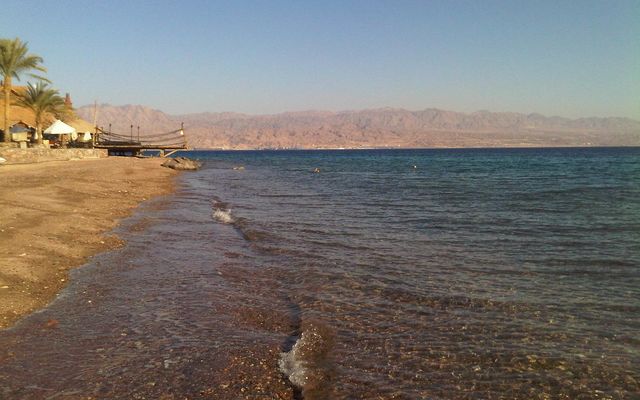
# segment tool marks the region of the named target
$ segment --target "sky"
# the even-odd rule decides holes
[[[466,1],[350,0],[284,1],[189,1],[136,0],[84,1],[9,0],[2,7],[1,37],[27,40],[31,52],[43,57],[48,78],[61,93],[69,92],[76,107],[96,102],[116,105],[141,104],[172,114],[231,111],[253,114],[268,114],[288,111],[319,110],[337,111],[387,107],[421,110],[429,107],[466,112],[482,110],[533,113],[571,117],[616,116],[640,119],[640,1],[542,0]]]

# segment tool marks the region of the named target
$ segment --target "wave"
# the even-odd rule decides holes
[[[219,200],[214,197],[213,204],[213,210],[212,217],[217,221],[224,224],[231,225],[241,234],[244,239],[250,242],[261,240],[269,236],[267,233],[251,227],[247,219],[233,215],[228,203]]]
[[[219,209],[215,209],[212,215],[214,219],[218,221],[219,222],[226,224],[232,224],[236,221],[235,220],[231,213],[231,210]]]
[[[303,324],[301,336],[292,347],[290,351],[281,353],[278,365],[281,372],[286,376],[293,385],[301,390],[303,398],[307,400],[328,398],[329,383],[334,375],[334,369],[331,360],[331,353],[335,336],[332,330],[319,322],[308,322]]]
[[[212,217],[217,221],[222,223],[231,225],[235,222],[235,218],[231,215],[231,210],[228,205],[228,204],[221,201],[217,199],[214,199],[213,204],[213,212]]]

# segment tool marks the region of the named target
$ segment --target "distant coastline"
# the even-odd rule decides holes
[[[365,147],[343,148],[251,148],[191,148],[188,150],[180,150],[180,153],[186,152],[211,151],[229,152],[278,151],[356,151],[360,150],[364,151],[387,150],[404,150],[408,151],[415,150],[462,150],[466,149],[471,150],[529,149],[533,150],[538,149],[579,149],[602,148],[640,148],[640,144],[636,145],[608,145],[596,146],[592,145],[576,146],[571,145],[561,146],[505,146],[483,147],[427,147]]]
[[[555,116],[547,117],[543,115],[484,111],[472,113],[463,113],[430,108],[420,111],[386,108],[382,109],[336,112],[313,111],[262,115],[249,115],[231,112],[172,115],[140,105],[113,106],[104,104],[97,107],[97,125],[128,134],[131,125],[140,126],[141,135],[174,129],[178,124],[183,123],[190,146],[195,148],[218,149],[354,149],[389,148],[476,148],[565,147],[640,146],[640,121],[618,117],[569,119]],[[81,107],[76,111],[82,117],[92,121],[95,109],[92,105]]]

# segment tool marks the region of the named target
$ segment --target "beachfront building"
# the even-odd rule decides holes
[[[92,147],[93,142],[92,140],[93,136],[91,127],[89,123],[80,119],[77,119],[69,123],[66,123],[60,120],[56,120],[47,128],[43,132],[44,139],[51,145],[54,147],[65,147],[70,144],[74,147]]]
[[[19,106],[15,104],[11,104],[10,108],[9,123],[11,138],[9,146],[25,148],[34,145],[37,141],[35,116],[32,110]],[[94,128],[90,123],[74,116],[71,120],[65,123],[75,129],[76,135],[69,132],[69,136],[64,138],[66,140],[52,140],[59,145],[66,145],[69,143],[82,147],[90,147],[92,143],[92,135]],[[14,86],[12,89],[12,98],[14,100],[27,89],[23,86]],[[43,121],[44,128],[50,125],[57,120],[52,114],[46,114]],[[4,125],[4,113],[0,112],[0,137],[4,137],[4,133],[2,128]],[[69,94],[66,94],[65,103],[71,106],[71,100]],[[4,98],[0,95],[0,111],[4,106]],[[61,139],[61,137],[53,137],[53,139]],[[49,145],[46,141],[45,146]]]
[[[18,147],[26,148],[28,143],[35,140],[36,138],[35,134],[36,130],[35,126],[29,124],[21,120],[16,123],[12,125],[10,125],[11,141],[18,143]]]
[[[33,135],[35,131],[35,117],[32,111],[26,109],[12,104],[10,107],[11,112],[10,113],[9,130],[12,137],[12,142],[19,143],[29,141],[33,139]],[[12,98],[19,96],[24,89],[24,87],[13,87],[11,91],[12,93]],[[4,133],[3,129],[4,125],[4,113],[0,112],[0,136],[4,137]],[[4,97],[0,95],[0,110],[4,109]],[[26,134],[27,138],[22,139]]]

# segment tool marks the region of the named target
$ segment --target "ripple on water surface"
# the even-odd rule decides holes
[[[639,390],[640,343],[638,339],[640,302],[640,215],[634,201],[640,196],[640,167],[638,149],[546,150],[479,150],[335,152],[201,153],[210,159],[202,170],[182,177],[181,190],[161,207],[144,209],[119,229],[128,246],[118,251],[95,258],[89,266],[74,272],[71,286],[53,305],[0,335],[0,397],[16,398],[94,396],[103,398],[153,396],[233,398],[442,398],[632,398]]]

